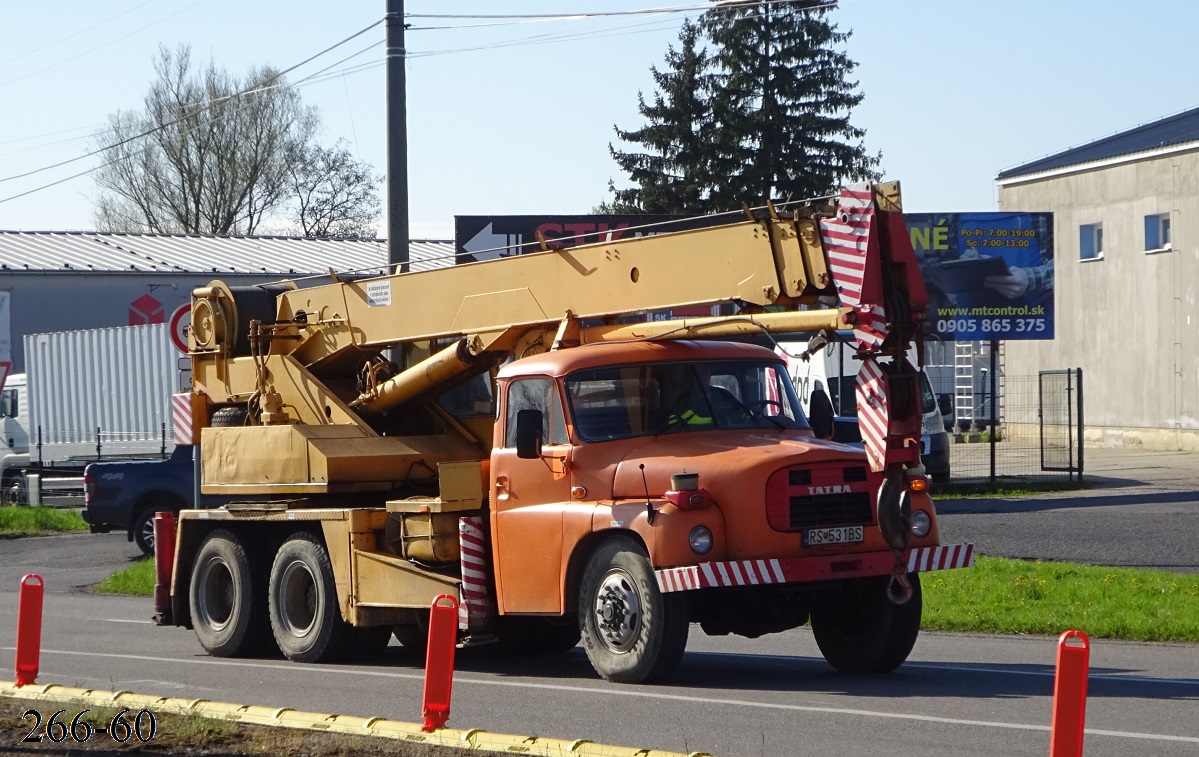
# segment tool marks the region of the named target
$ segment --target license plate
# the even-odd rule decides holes
[[[803,542],[805,547],[809,547],[836,544],[858,543],[864,541],[864,528],[860,526],[848,526],[846,527],[838,527],[818,529],[808,529],[803,531]]]

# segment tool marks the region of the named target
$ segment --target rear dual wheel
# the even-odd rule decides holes
[[[270,572],[268,606],[271,629],[280,651],[290,660],[303,662],[323,662],[347,656],[358,632],[341,617],[330,557],[321,539],[307,532],[299,532],[283,543],[276,555]],[[384,646],[388,635],[381,634]]]
[[[266,572],[251,560],[240,538],[230,530],[218,529],[209,534],[202,543],[194,563],[189,590],[191,621],[198,639],[205,650],[216,657],[232,657],[248,655],[260,651],[269,637],[269,623],[266,611]]]

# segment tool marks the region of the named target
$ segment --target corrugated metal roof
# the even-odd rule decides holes
[[[1038,173],[1064,167],[1114,158],[1199,141],[1199,108],[1194,108],[1121,132],[1018,166],[1001,171],[997,176],[997,180]]]
[[[0,230],[0,271],[69,271],[207,273],[246,273],[288,276],[326,273],[330,267],[339,272],[383,273],[387,268],[386,240],[341,240],[267,236],[224,236],[82,232],[32,232]],[[411,271],[428,270],[453,264],[454,242],[439,240],[412,240],[409,249]]]

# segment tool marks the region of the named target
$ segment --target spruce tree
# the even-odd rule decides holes
[[[669,47],[665,57],[667,69],[650,68],[658,89],[649,105],[642,93],[638,93],[639,111],[648,123],[641,128],[629,132],[614,127],[619,138],[627,143],[643,145],[645,152],[623,152],[609,145],[611,156],[627,174],[635,186],[618,190],[611,182],[609,188],[614,196],[613,202],[602,207],[616,212],[667,213],[692,213],[704,210],[711,181],[707,174],[710,163],[711,98],[711,60],[700,44],[699,26],[687,20],[679,35],[680,48]]]
[[[736,209],[745,203],[807,198],[828,194],[841,182],[877,178],[881,154],[867,154],[863,142],[865,131],[850,124],[851,111],[863,98],[849,77],[856,65],[839,47],[850,37],[827,19],[830,8],[817,2],[749,3],[713,8],[704,14],[698,25],[686,22],[680,35],[681,49],[668,48],[666,72],[651,68],[658,90],[650,106],[639,92],[639,110],[648,122],[642,129],[615,132],[625,142],[642,146],[643,152],[622,152],[610,146],[611,154],[633,183],[632,189],[610,187],[616,201],[602,207],[618,212],[697,213]]]
[[[810,198],[828,193],[844,180],[877,179],[881,154],[869,155],[862,144],[865,131],[850,124],[851,110],[863,100],[856,83],[847,78],[857,65],[839,48],[849,37],[827,19],[831,7],[818,3],[752,4],[735,8],[713,8],[699,22],[711,43],[716,64],[714,114],[719,126],[713,175],[728,178],[713,185],[710,198],[716,206],[726,208],[772,200]]]

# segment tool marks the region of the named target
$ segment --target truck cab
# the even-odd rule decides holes
[[[758,593],[717,594],[674,611],[682,624],[697,622],[709,633],[755,636],[805,624],[812,608],[828,600],[819,587],[806,592],[774,583],[775,576],[751,566],[768,563],[798,574],[850,580],[866,573],[867,556],[894,559],[878,528],[872,497],[883,477],[869,470],[860,448],[816,438],[788,376],[786,363],[765,347],[727,342],[673,341],[589,346],[522,359],[503,368],[498,375],[500,404],[491,463],[491,530],[495,543],[497,600],[502,614],[579,614],[585,642],[620,661],[626,620],[645,601],[624,584],[604,548],[610,539],[628,543],[659,577],[708,565],[714,576],[729,566],[750,566],[727,584],[761,583]],[[912,548],[937,544],[935,514],[928,495],[913,493],[911,505],[931,527],[911,540]],[[603,674],[619,679],[623,673],[614,667]],[[858,649],[856,654],[885,653]]]
[[[29,462],[29,405],[25,374],[13,374],[8,376],[0,393],[0,482],[2,502],[6,505],[26,504],[24,477],[23,473]]]

